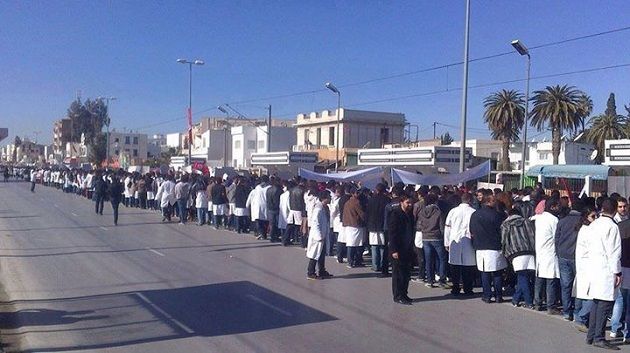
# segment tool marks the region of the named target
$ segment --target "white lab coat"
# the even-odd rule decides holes
[[[307,218],[308,226],[310,227],[312,226],[311,215],[318,200],[317,196],[316,196],[309,191],[307,191],[304,196],[305,205],[305,209],[307,214]]]
[[[196,208],[208,208],[208,196],[206,191],[205,188],[196,192],[195,205]]]
[[[251,218],[253,221],[258,220],[268,220],[267,211],[266,196],[266,192],[270,187],[270,185],[264,185],[260,184],[251,191],[249,195],[246,203],[246,207],[250,209]]]
[[[132,179],[130,177],[126,177],[124,180],[124,197],[127,198],[131,198],[133,195],[133,191],[132,193],[131,187],[127,186],[132,182]],[[165,207],[167,206],[163,206],[161,207]]]
[[[278,229],[286,229],[288,224],[288,219],[290,210],[289,203],[290,195],[290,191],[286,190],[280,196],[279,208],[280,208],[278,223]]]
[[[175,182],[168,180],[161,184],[159,188],[156,196],[156,200],[160,200],[162,209],[169,206],[167,205],[172,205],[176,203],[175,193],[174,188],[175,190]]]
[[[583,299],[592,299],[588,293],[589,281],[588,274],[589,238],[591,236],[588,225],[582,225],[578,233],[576,244],[575,256],[576,274],[574,283],[573,294],[576,298]]]
[[[345,242],[342,235],[342,240],[339,240],[339,236],[342,234],[342,230],[343,226],[340,217],[340,212],[339,203],[340,197],[334,194],[332,195],[331,202],[329,205],[330,213],[330,219],[332,223],[332,227],[334,232],[338,233],[338,242]]]
[[[330,224],[328,211],[326,210],[321,202],[317,201],[313,207],[309,218],[311,221],[311,225],[308,238],[306,257],[310,259],[317,260],[322,255],[324,240],[328,238],[328,234],[330,231]]]
[[[560,278],[559,271],[559,265],[555,247],[555,235],[558,222],[558,218],[550,213],[545,211],[541,214],[530,217],[535,223],[535,240],[536,262],[536,276],[542,278],[549,279]]]
[[[476,254],[472,244],[469,226],[471,215],[476,211],[469,204],[461,203],[460,205],[452,209],[448,214],[445,222],[444,245],[449,248],[449,263],[453,265],[472,266],[476,266]]]
[[[585,286],[577,293],[579,298],[585,297],[595,299],[607,301],[614,301],[616,291],[614,286],[615,278],[615,274],[621,273],[621,242],[620,233],[617,225],[612,218],[605,216],[601,216],[592,222],[588,228],[588,233],[586,242],[588,250],[588,255],[584,263],[584,270],[577,274],[587,282],[579,284]],[[578,242],[581,241],[578,234]]]

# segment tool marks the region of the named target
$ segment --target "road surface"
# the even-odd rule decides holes
[[[413,306],[402,306],[391,302],[391,279],[376,278],[369,268],[349,269],[333,261],[327,261],[328,270],[336,276],[331,280],[307,281],[305,251],[296,247],[286,248],[247,236],[194,225],[162,224],[158,213],[121,206],[119,226],[113,227],[111,208],[107,203],[104,216],[95,215],[92,201],[39,185],[34,194],[28,192],[29,183],[0,183],[0,281],[3,287],[0,324],[3,343],[7,351],[38,352],[292,352],[449,352],[453,353],[488,352],[579,352],[596,350],[584,344],[584,337],[560,318],[513,307],[508,304],[485,304],[478,298],[461,299],[450,296],[448,291],[411,284],[410,296],[417,299]]]

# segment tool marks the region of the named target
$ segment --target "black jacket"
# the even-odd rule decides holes
[[[575,260],[575,252],[578,232],[575,227],[581,222],[581,215],[579,211],[571,210],[568,215],[558,221],[555,236],[555,247],[558,258]]]
[[[281,188],[276,185],[273,185],[266,190],[266,202],[267,210],[273,212],[279,212],[280,207],[279,203],[280,201],[280,197],[283,192]]]
[[[387,233],[389,230],[389,218],[394,210],[400,207],[400,198],[398,197],[394,197],[389,204],[386,205],[384,215],[384,223],[385,229],[384,229]]]
[[[301,211],[304,217],[306,214],[306,209],[304,197],[305,192],[303,188],[299,186],[295,186],[290,192],[289,201],[289,206],[290,210],[295,211]]]
[[[385,214],[385,208],[390,201],[389,197],[383,194],[375,194],[369,198],[367,206],[367,228],[369,232],[383,232],[384,228]]]
[[[510,262],[514,257],[522,255],[535,255],[535,231],[533,222],[518,215],[514,215],[507,218],[501,225],[501,231],[502,253]]]
[[[122,194],[124,190],[123,184],[118,180],[114,178],[115,179],[111,182],[113,183],[108,184],[108,192],[111,203],[120,203],[122,198]]]
[[[238,208],[246,208],[246,204],[250,191],[249,187],[245,186],[247,185],[239,184],[241,185],[236,185],[235,192],[234,191],[235,207]]]
[[[216,184],[212,187],[211,192],[211,198],[213,205],[219,205],[226,204],[227,202],[227,198],[225,186],[221,184]]]
[[[622,250],[621,255],[621,266],[626,268],[630,268],[630,219],[618,223],[619,231],[620,231],[621,243]]]
[[[393,209],[388,218],[389,249],[390,255],[398,252],[400,261],[411,261],[414,257],[414,222],[412,212],[406,213],[399,207]]]
[[[103,177],[97,177],[95,182],[94,183],[94,194],[98,196],[105,196],[107,192],[107,183],[101,178]]]
[[[501,225],[505,218],[505,215],[483,204],[483,207],[473,213],[470,220],[470,224],[469,228],[472,236],[472,242],[474,250],[502,250],[501,235]]]

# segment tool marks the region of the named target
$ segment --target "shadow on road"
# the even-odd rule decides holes
[[[199,336],[208,337],[239,334],[337,320],[332,316],[250,282],[240,281],[173,289],[153,290],[71,298],[19,301],[20,310],[0,314],[5,335],[15,339],[24,334],[29,334],[29,347],[21,347],[23,352],[52,352],[119,347],[135,344]]]

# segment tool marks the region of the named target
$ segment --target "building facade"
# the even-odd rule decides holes
[[[127,132],[119,132],[113,129],[110,133],[108,150],[110,158],[115,158],[119,160],[125,159],[129,165],[141,165],[148,157],[148,135],[146,134]]]
[[[339,113],[339,129],[337,133],[337,110],[327,110],[320,112],[312,112],[308,114],[298,114],[295,126],[297,130],[297,139],[294,151],[317,151],[320,159],[331,160],[336,160],[337,138],[339,136],[339,149],[340,159],[344,165],[347,153],[353,153],[362,148],[380,148],[389,144],[399,144],[404,142],[404,129],[406,122],[404,114],[344,109],[342,108]]]
[[[68,118],[64,118],[54,122],[53,129],[53,153],[56,158],[60,159],[64,157],[63,151],[64,151],[67,143],[71,141],[72,135],[72,120]]]

